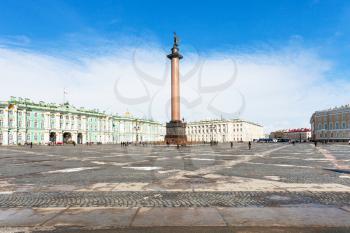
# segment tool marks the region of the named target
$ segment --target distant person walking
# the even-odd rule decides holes
[[[316,148],[317,146],[317,141],[315,139],[314,144]]]
[[[34,147],[33,146],[33,142],[30,143],[30,148]]]
[[[250,142],[249,140],[248,145],[249,150],[251,150],[251,140]]]
[[[233,143],[232,140],[230,144],[232,150],[233,147]]]

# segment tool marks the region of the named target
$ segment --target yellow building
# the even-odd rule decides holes
[[[310,120],[312,136],[312,140],[320,141],[339,142],[350,141],[350,105],[344,105],[346,106],[337,107],[326,110],[321,111],[317,111],[312,115]]]

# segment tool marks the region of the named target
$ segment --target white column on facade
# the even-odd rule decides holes
[[[7,129],[3,131],[3,143],[2,144],[4,145],[8,145],[8,140],[9,142],[8,135],[8,130]]]
[[[8,127],[9,123],[8,112],[8,108],[6,108],[4,109],[3,120],[3,145],[8,145],[9,143]]]

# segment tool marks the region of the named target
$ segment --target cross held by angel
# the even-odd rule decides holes
[[[178,36],[177,37],[176,32],[174,32],[174,45],[177,46],[179,45],[180,40]]]

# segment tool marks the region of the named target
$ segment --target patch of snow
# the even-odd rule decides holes
[[[167,170],[163,171],[159,171],[157,172],[161,174],[174,172],[178,172],[181,170],[175,169],[173,170]]]
[[[216,159],[201,158],[184,158],[187,159],[193,160],[204,161],[212,161]]]
[[[0,195],[3,194],[12,194],[14,192],[12,191],[0,191]]]
[[[161,169],[163,167],[122,167],[125,168],[137,170],[142,170],[146,171],[157,170]]]
[[[102,165],[107,164],[106,162],[96,161],[91,161],[91,163],[98,164],[98,165]]]
[[[86,170],[96,169],[100,167],[80,167],[78,168],[70,168],[58,170],[43,172],[45,174],[60,173],[66,173],[77,172],[81,171]]]
[[[280,179],[280,177],[278,176],[264,176],[264,178],[271,180],[279,181]]]

